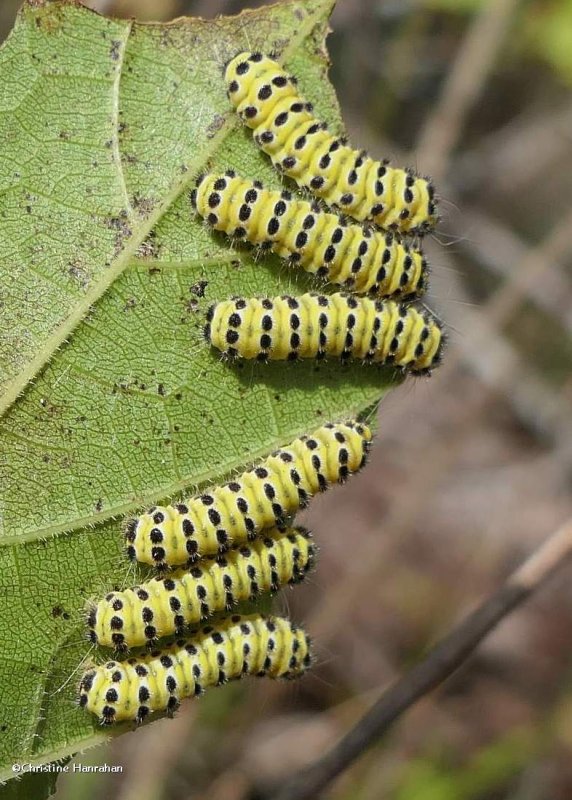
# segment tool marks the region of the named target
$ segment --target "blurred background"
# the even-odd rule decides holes
[[[305,624],[316,641],[319,664],[301,684],[274,685],[271,681],[246,681],[209,694],[199,702],[186,704],[174,721],[164,720],[82,755],[81,763],[124,764],[124,774],[63,777],[56,798],[258,800],[268,786],[320,755],[352,725],[388,684],[422,656],[426,649],[487,594],[572,512],[572,2],[568,0],[338,0],[328,44],[333,64],[331,72],[352,142],[399,164],[411,163],[434,178],[441,196],[442,223],[426,244],[433,267],[430,303],[447,321],[450,341],[444,364],[430,380],[410,380],[384,400],[379,411],[382,436],[368,469],[342,489],[314,502],[302,521],[313,530],[321,548],[319,567],[308,583],[275,599],[273,606]],[[389,734],[332,788],[335,800],[569,800],[572,794],[572,572],[569,568],[502,624],[471,659],[445,686],[412,709]],[[164,20],[185,14],[209,18],[262,4],[251,0],[94,0],[87,4],[108,15]],[[7,35],[19,4],[5,0],[0,5],[0,34]]]

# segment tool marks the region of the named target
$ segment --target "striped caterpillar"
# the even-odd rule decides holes
[[[208,174],[200,178],[191,198],[198,213],[215,229],[271,250],[319,277],[345,287],[348,291],[380,297],[410,298],[422,293],[426,286],[427,264],[420,249],[399,242],[393,234],[365,229],[356,224],[348,224],[338,215],[321,210],[318,205],[292,196],[290,192],[281,192],[265,189],[260,182],[241,179],[231,170],[224,175]]]
[[[130,558],[159,568],[193,562],[199,557],[224,552],[232,544],[239,545],[255,537],[261,530],[284,524],[285,520],[305,505],[313,494],[326,489],[329,483],[342,482],[351,474],[359,470],[365,463],[372,435],[367,425],[354,421],[343,424],[327,424],[274,453],[256,467],[243,473],[240,477],[201,495],[175,505],[156,507],[129,522],[126,532],[127,553]]]
[[[295,78],[284,71],[276,61],[259,53],[243,52],[234,57],[226,67],[225,78],[229,99],[246,125],[252,128],[255,141],[279,170],[326,202],[361,222],[370,220],[384,229],[421,234],[433,228],[437,221],[437,216],[433,185],[428,179],[417,176],[411,169],[392,168],[386,161],[375,161],[363,151],[354,150],[327,130],[327,125],[314,117],[312,106],[300,96]]]
[[[301,358],[323,358],[329,356],[395,365],[417,374],[426,373],[439,363],[443,339],[440,324],[428,313],[390,301],[379,301],[342,294],[324,295],[309,293],[297,297],[285,296],[270,298],[237,298],[216,303],[208,310],[205,337],[215,347],[227,355],[260,360],[295,360]]]
[[[91,642],[120,650],[145,644],[161,637],[173,634],[181,636],[189,626],[217,612],[228,610],[238,602],[255,599],[260,593],[277,591],[281,585],[299,583],[314,564],[315,549],[308,531],[299,527],[282,532],[274,529],[264,532],[264,536],[225,555],[200,561],[188,570],[177,570],[164,577],[156,577],[134,588],[110,593],[90,610],[88,620]]]
[[[235,615],[212,626],[205,626],[188,640],[179,640],[170,646],[139,658],[131,658],[124,662],[110,661],[105,664],[88,669],[81,679],[79,690],[79,704],[98,717],[104,725],[128,720],[140,723],[152,712],[174,713],[184,698],[201,694],[207,688],[240,678],[244,675],[267,676],[271,678],[295,678],[303,674],[311,664],[310,640],[303,631],[284,618],[256,615],[243,617]]]

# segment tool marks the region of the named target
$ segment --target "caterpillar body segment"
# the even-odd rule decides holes
[[[184,634],[188,627],[220,611],[230,610],[237,602],[254,599],[261,593],[277,591],[282,585],[299,583],[313,566],[315,558],[315,547],[308,531],[300,527],[279,531],[273,528],[254,541],[222,556],[201,560],[188,570],[176,570],[163,577],[156,577],[132,589],[112,592],[93,606],[88,615],[90,638],[96,644],[121,650],[146,644],[164,636]]]
[[[329,132],[326,125],[315,118],[312,106],[300,96],[295,78],[287,73],[276,61],[259,53],[243,52],[234,57],[226,67],[225,78],[230,101],[245,124],[253,129],[254,139],[279,170],[331,206],[339,209],[361,222],[371,220],[381,228],[407,233],[423,234],[434,227],[438,219],[433,186],[429,179],[417,176],[412,170],[391,167],[387,161],[375,161],[363,151],[355,150]]]
[[[198,213],[215,229],[270,250],[318,277],[341,286],[352,292],[380,297],[411,298],[419,295],[426,289],[427,263],[420,249],[401,242],[391,233],[365,229],[357,224],[349,224],[338,215],[324,211],[316,204],[293,196],[288,192],[265,189],[259,181],[245,180],[230,172],[223,174],[206,174],[200,178],[192,195],[192,201]]]
[[[307,504],[312,495],[325,489],[331,483],[342,482],[365,464],[372,435],[367,425],[354,421],[343,424],[326,424],[309,435],[298,438],[234,480],[176,505],[156,507],[129,522],[126,531],[127,553],[130,558],[160,568],[194,562],[198,558],[226,551],[232,545],[240,545],[256,537],[262,530],[285,524],[287,519]]]
[[[427,373],[439,363],[443,340],[441,326],[429,312],[390,301],[379,301],[342,294],[323,295],[308,293],[297,297],[285,296],[270,298],[236,298],[214,304],[208,311],[205,337],[212,345],[227,355],[259,360],[294,360],[308,358],[338,357],[343,360],[358,359],[368,362],[391,364],[417,374]]]
[[[174,714],[182,699],[201,694],[206,688],[219,685],[246,675],[267,676],[271,678],[293,678],[301,676],[311,664],[311,643],[305,632],[287,620],[279,617],[256,615],[243,617],[235,615],[210,626],[205,626],[190,639],[177,641],[170,646],[140,658],[131,658],[125,661],[111,661],[87,670],[82,677],[79,688],[79,704],[98,717],[102,724],[107,725],[123,721],[141,722],[151,714],[159,712]]]

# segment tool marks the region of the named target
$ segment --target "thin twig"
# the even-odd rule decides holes
[[[482,268],[507,281],[517,272],[522,272],[522,266],[531,255],[529,246],[511,229],[503,223],[478,209],[465,207],[463,211],[464,226],[469,235],[460,236],[460,232],[450,226],[445,226],[445,231],[452,236],[458,238],[456,249],[464,252]],[[525,293],[527,302],[537,306],[556,320],[568,334],[572,336],[572,283],[562,265],[566,252],[550,253],[546,239],[541,249],[534,249],[533,254],[536,259],[544,258],[545,262],[539,270],[533,269],[535,275],[542,271],[542,290],[538,292],[538,286],[531,273],[522,281],[519,290]],[[559,227],[570,224],[570,218],[564,218]],[[571,247],[569,242],[565,245],[565,249]]]
[[[435,688],[454,673],[467,659],[487,634],[504,618],[542,584],[572,555],[572,519],[570,519],[540,546],[519,569],[514,572],[502,587],[485,601],[433,648],[426,658],[385,692],[379,700],[332,750],[298,775],[273,796],[273,800],[314,800],[339,775],[382,736],[395,721],[418,700]]]
[[[460,363],[465,364],[484,383],[505,396],[519,419],[540,438],[547,439],[558,444],[560,456],[569,469],[572,462],[572,428],[570,424],[570,405],[566,397],[556,392],[536,373],[527,360],[526,353],[519,353],[498,328],[507,321],[499,315],[496,319],[489,318],[486,304],[480,307],[472,307],[465,295],[462,284],[453,269],[453,264],[447,252],[443,251],[441,255],[442,264],[450,267],[448,285],[451,292],[451,300],[440,302],[447,320],[453,331],[451,345],[445,363],[441,369],[450,373],[454,372]]]
[[[559,260],[563,260],[572,250],[570,231],[572,224],[572,207],[565,210],[539,245],[530,249],[508,280],[494,295],[486,304],[486,312],[488,319],[499,327],[508,321],[525,299],[529,291],[533,291],[538,285],[538,280],[543,274],[546,269]]]
[[[519,0],[489,0],[478,13],[460,47],[454,62],[448,74],[437,106],[426,124],[417,148],[417,157],[420,164],[437,180],[442,178],[450,155],[457,142],[468,114],[485,84],[486,80],[504,40]]]
[[[463,152],[456,158],[447,178],[455,194],[474,193],[484,185],[492,182],[495,195],[500,193],[512,198],[517,197],[518,192],[534,188],[536,182],[545,180],[547,175],[556,173],[558,165],[569,159],[572,136],[572,104],[568,101],[552,110],[548,109],[532,114],[529,107],[519,116],[481,138],[475,146]]]

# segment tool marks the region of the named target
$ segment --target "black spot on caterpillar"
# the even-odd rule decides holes
[[[277,591],[281,585],[299,583],[313,566],[315,557],[315,548],[308,531],[299,527],[280,531],[274,528],[264,532],[264,536],[223,556],[202,560],[189,570],[177,570],[164,577],[156,577],[134,588],[110,593],[91,608],[88,614],[91,641],[101,646],[114,647],[121,650],[145,644],[161,637],[173,634],[182,635],[188,627],[217,612],[229,610],[238,602],[256,598],[260,593]]]
[[[437,216],[433,185],[428,179],[417,176],[411,169],[392,168],[386,161],[375,161],[362,151],[356,151],[327,131],[326,125],[314,117],[312,106],[299,95],[295,79],[282,69],[278,63],[266,56],[244,52],[232,59],[226,68],[225,76],[229,99],[246,125],[253,129],[254,139],[279,170],[316,195],[359,221],[371,220],[382,228],[408,233],[424,233],[436,224]]]
[[[283,296],[269,299],[245,298],[232,299],[214,304],[208,311],[205,336],[212,345],[227,355],[260,360],[295,360],[301,358],[323,358],[329,356],[393,365],[418,374],[426,373],[440,361],[443,337],[440,325],[428,312],[389,301],[379,301],[342,294],[323,295],[309,293],[297,297]]]
[[[130,558],[161,568],[168,566],[194,562],[199,557],[226,551],[232,545],[239,545],[253,539],[261,530],[284,524],[285,520],[305,505],[314,493],[325,490],[330,483],[341,482],[364,466],[372,436],[370,429],[365,424],[352,421],[344,424],[327,423],[308,436],[298,438],[234,480],[198,496],[174,505],[155,507],[128,523],[126,531],[127,553]]]
[[[96,715],[104,725],[129,720],[141,723],[151,712],[174,714],[182,699],[200,694],[206,689],[246,675],[267,676],[271,678],[295,678],[303,674],[311,664],[310,641],[305,632],[286,620],[278,617],[256,615],[243,617],[235,615],[212,626],[205,626],[190,639],[177,641],[165,649],[157,650],[141,658],[131,658],[124,662],[111,661],[87,670],[82,677],[79,688],[79,705]]]
[[[292,196],[289,192],[266,190],[260,183],[242,179],[229,172],[224,175],[208,174],[199,179],[191,198],[197,211],[213,228],[232,236],[236,235],[273,252],[325,280],[342,286],[351,292],[379,297],[412,298],[422,293],[426,287],[427,264],[420,249],[401,243],[393,234],[363,229],[359,224],[348,224],[339,215],[323,211],[316,205]]]

